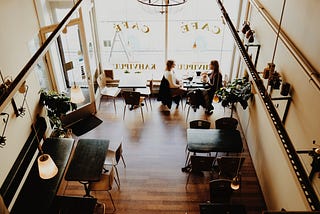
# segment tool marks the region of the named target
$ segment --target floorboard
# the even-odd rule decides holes
[[[180,106],[177,110],[174,104],[170,113],[159,111],[160,103],[154,99],[152,101],[152,110],[143,107],[145,119],[144,123],[142,122],[140,110],[127,111],[125,120],[122,119],[124,105],[123,100],[119,98],[117,101],[117,111],[116,115],[111,100],[102,100],[97,116],[104,121],[100,126],[80,137],[83,138],[99,138],[108,139],[112,142],[116,143],[123,137],[124,157],[128,168],[124,168],[121,162],[118,167],[121,183],[121,189],[117,189],[115,183],[111,192],[117,208],[116,213],[120,214],[124,213],[128,214],[173,213],[188,214],[199,213],[199,203],[205,202],[209,200],[209,188],[208,183],[210,179],[210,175],[205,173],[203,176],[191,176],[187,191],[185,185],[188,174],[181,171],[185,161],[186,155],[185,151],[186,145],[186,110]],[[248,213],[261,213],[265,208],[265,203],[257,179],[248,150],[245,144],[245,151],[243,156],[246,158],[242,171],[242,181],[241,190],[235,193],[231,203],[239,203],[245,205]],[[208,117],[204,114],[204,110],[200,108],[196,112],[190,111],[189,120],[198,119],[206,119],[212,122],[211,128],[214,128],[214,121],[221,117],[230,115],[230,110],[222,108],[220,104],[214,104],[215,108],[214,114]],[[84,194],[83,186],[76,182],[68,182],[64,181],[66,188],[63,195],[83,196]],[[93,195],[100,201],[106,204],[107,212],[111,211],[111,204],[108,196],[106,192],[93,192]]]

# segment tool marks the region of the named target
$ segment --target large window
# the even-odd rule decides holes
[[[175,8],[169,8],[168,19],[168,30],[166,31],[165,18],[165,14],[154,9],[143,5],[134,0],[96,0],[95,3],[102,64],[102,68],[106,69],[113,66],[115,78],[120,78],[125,73],[141,72],[149,78],[160,79],[164,70],[165,58],[166,52],[169,59],[173,59],[177,62],[176,72],[181,75],[193,72],[199,70],[208,70],[208,65],[211,59],[216,59],[220,62],[221,70],[224,75],[229,75],[232,63],[233,41],[226,28],[221,17],[221,13],[215,1],[211,0],[190,0],[184,5]],[[232,0],[225,0],[225,4],[233,19],[237,18],[238,10],[239,5]],[[167,32],[167,50],[166,47],[166,34]]]

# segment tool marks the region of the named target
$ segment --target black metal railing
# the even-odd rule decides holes
[[[270,118],[274,127],[277,131],[278,136],[282,144],[291,164],[294,171],[297,177],[297,179],[310,206],[311,210],[320,210],[320,203],[315,191],[301,162],[291,140],[290,139],[287,132],[284,127],[281,120],[263,83],[253,63],[248,54],[242,41],[239,36],[237,31],[234,26],[230,18],[221,1],[222,0],[216,0],[220,8],[224,18],[230,30],[236,44],[240,52],[242,57],[248,68],[249,72],[259,91],[259,95],[263,101]]]

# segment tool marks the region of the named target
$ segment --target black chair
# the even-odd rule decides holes
[[[140,107],[141,112],[142,120],[144,123],[144,119],[142,107],[142,103],[144,99],[140,97],[140,93],[139,92],[131,91],[123,91],[122,94],[123,97],[125,102],[123,118],[124,121],[126,109],[127,105],[134,106],[138,106],[139,109]]]
[[[230,203],[233,190],[231,187],[231,180],[227,179],[215,179],[217,180],[212,180],[209,185],[210,187],[210,202],[213,203]]]
[[[207,171],[211,173],[212,173],[213,169],[213,163],[215,159],[214,157],[200,156],[198,156],[192,155],[190,159],[191,161],[191,170],[188,176],[186,184],[186,189],[189,182],[190,175],[195,172],[197,173]]]
[[[221,178],[228,179],[232,179],[238,175],[238,176],[240,175],[239,173],[245,160],[245,158],[243,157],[232,157],[228,156],[226,157],[222,156],[224,157],[218,157],[217,160],[218,165],[219,169],[219,177]]]
[[[187,111],[186,120],[187,121],[188,121],[189,111],[190,113],[190,108],[194,108],[193,109],[195,113],[197,109],[198,109],[201,104],[201,99],[200,99],[202,95],[201,96],[201,91],[199,90],[191,90],[193,91],[189,91],[186,96],[186,105],[188,104],[189,106]]]
[[[227,204],[223,204],[205,203],[201,203],[203,204],[199,204],[200,210],[200,214],[228,214],[246,214],[246,210],[244,206],[243,205]]]
[[[195,129],[210,129],[211,123],[209,121],[203,120],[192,120],[194,121],[190,121],[189,126],[190,128]]]
[[[237,128],[238,122],[235,118],[225,117],[226,118],[221,118],[216,120],[215,123],[215,128],[218,129],[227,129],[236,130]]]

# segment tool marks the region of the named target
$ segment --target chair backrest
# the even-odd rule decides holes
[[[209,121],[203,120],[193,120],[192,122],[191,120],[189,124],[190,128],[195,129],[210,129],[211,123]]]
[[[122,142],[121,142],[118,147],[115,153],[116,163],[118,164],[119,161],[121,157],[123,151],[122,146]]]
[[[231,187],[231,180],[223,179],[218,179],[210,181],[210,202],[213,203],[228,203],[230,202],[233,191],[233,190]]]
[[[213,163],[215,159],[215,157],[202,156],[198,156],[192,155],[191,158],[191,167],[192,171],[200,172],[201,171],[212,171],[213,167]]]
[[[218,156],[217,161],[219,168],[221,177],[228,179],[230,179],[234,178],[237,175],[238,167],[240,171],[245,159],[244,157],[231,157],[227,156],[225,157],[219,157]],[[239,165],[240,163],[240,167]]]
[[[189,105],[194,106],[199,106],[200,104],[200,100],[199,91],[197,90],[193,90],[189,92],[188,92],[186,96],[187,102]]]
[[[140,94],[139,92],[129,91],[123,91],[122,94],[125,101],[125,104],[128,105],[139,105],[140,103]]]
[[[105,74],[103,73],[101,74],[97,77],[97,83],[100,89],[105,87],[106,85]]]
[[[225,117],[226,118],[221,118],[216,120],[215,123],[215,128],[218,129],[227,129],[236,130],[237,128],[238,122],[237,120],[233,118]]]

